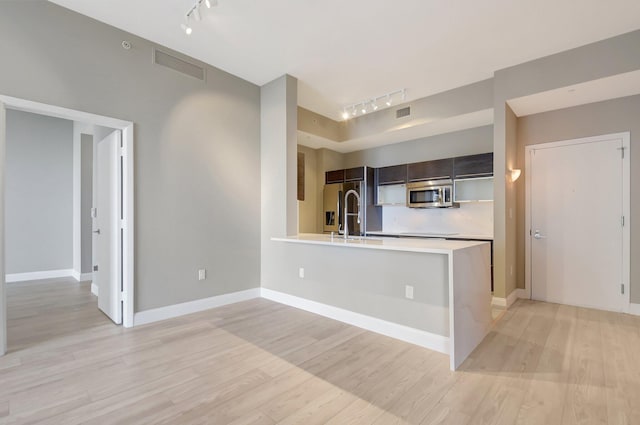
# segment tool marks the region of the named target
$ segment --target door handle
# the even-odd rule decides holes
[[[98,230],[94,230],[93,233],[100,235],[100,229],[96,229]]]
[[[536,230],[533,235],[535,239],[544,239],[547,237],[543,235],[542,235],[539,230]]]

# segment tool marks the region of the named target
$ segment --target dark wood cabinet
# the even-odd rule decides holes
[[[344,181],[363,181],[364,179],[364,173],[365,167],[354,167],[356,168],[352,168],[344,170],[345,175],[344,176]]]
[[[454,178],[459,179],[479,177],[489,177],[493,175],[493,153],[485,153],[487,154],[482,154],[459,157],[454,159]]]
[[[377,185],[403,184],[407,182],[407,164],[393,166],[383,167],[376,169],[376,181]]]
[[[433,180],[452,179],[453,175],[453,158],[449,158],[445,159],[435,160],[416,163],[408,164],[407,169],[408,181],[410,182],[428,180]]]
[[[332,171],[327,171],[325,174],[325,184],[338,183],[340,183],[344,182],[345,178],[345,170],[334,170]]]

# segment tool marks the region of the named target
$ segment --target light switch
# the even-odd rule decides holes
[[[206,269],[201,269],[199,270],[198,271],[198,280],[200,280],[201,281],[206,279]]]

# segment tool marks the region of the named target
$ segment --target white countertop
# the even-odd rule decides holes
[[[394,232],[375,231],[373,232],[366,232],[370,235],[375,236],[399,237],[422,238],[435,238],[458,239],[467,239],[480,240],[493,241],[493,235],[464,234],[460,233],[432,233]]]
[[[445,254],[449,254],[456,250],[463,249],[479,245],[487,242],[475,241],[452,240],[436,239],[404,238],[351,237],[346,240],[341,236],[334,236],[333,239],[330,235],[322,234],[299,234],[299,235],[280,238],[275,237],[270,240],[294,243],[312,244],[345,247],[373,249],[403,251]]]

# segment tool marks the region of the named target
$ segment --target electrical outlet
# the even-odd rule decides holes
[[[304,268],[300,267],[299,270],[299,277],[300,279],[304,279],[305,276],[305,272]]]
[[[200,280],[201,281],[206,279],[206,269],[199,269],[198,272],[198,280]]]
[[[409,285],[406,285],[405,288],[405,297],[408,299],[413,299],[414,297],[414,287]]]

